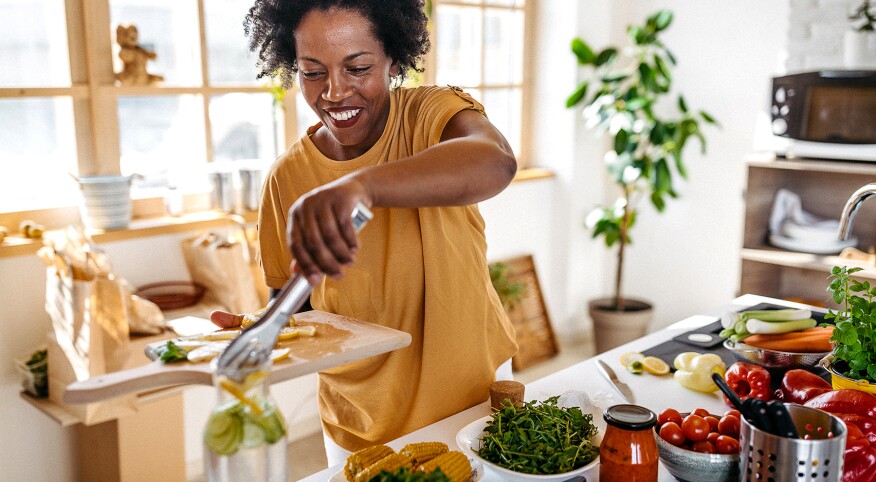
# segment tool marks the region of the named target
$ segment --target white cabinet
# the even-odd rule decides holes
[[[776,192],[782,187],[800,195],[804,211],[828,219],[838,219],[847,200],[861,186],[876,181],[876,164],[851,161],[794,160],[763,158],[747,159],[747,185],[745,195],[745,218],[743,246],[741,252],[741,264],[740,293],[751,293],[821,305],[825,304],[829,296],[827,278],[832,267],[837,265],[860,266],[866,268],[858,277],[876,280],[876,267],[865,262],[841,258],[838,254],[824,255],[796,252],[773,247],[768,242],[769,220]],[[857,248],[867,252],[876,242],[876,199],[862,204],[855,218],[852,234],[858,241]]]

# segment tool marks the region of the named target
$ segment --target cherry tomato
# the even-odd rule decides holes
[[[713,443],[714,444],[719,436],[721,436],[721,434],[717,432],[710,432],[707,436],[706,440]]]
[[[717,432],[720,430],[718,429],[719,423],[719,419],[714,416],[710,415],[709,416],[705,416],[704,418],[708,424],[710,429],[710,432]]]
[[[672,408],[668,408],[659,414],[657,420],[658,425],[661,426],[668,422],[674,422],[680,427],[683,421],[681,416],[679,412]]]
[[[703,440],[694,443],[692,447],[692,451],[703,453],[709,453],[713,454],[716,453],[716,449],[713,443],[705,440]]]
[[[692,413],[692,414],[697,415],[701,417],[705,417],[710,415],[710,413],[706,410],[702,408],[696,408]]]
[[[684,444],[685,440],[682,430],[679,425],[674,422],[666,422],[661,427],[659,431],[660,437],[669,443],[676,446],[681,446]]]
[[[738,439],[740,431],[740,419],[731,414],[730,415],[726,415],[719,420],[718,425],[718,430],[720,434],[732,437]]]
[[[737,439],[730,437],[726,435],[720,435],[715,442],[717,453],[722,454],[738,454],[740,449],[739,443]]]
[[[724,416],[732,415],[738,418],[742,417],[741,416],[741,414],[738,410],[734,409],[729,409],[731,410],[727,410],[723,415]]]
[[[684,418],[681,428],[685,438],[694,442],[703,441],[706,439],[710,431],[708,422],[700,416],[692,414]]]

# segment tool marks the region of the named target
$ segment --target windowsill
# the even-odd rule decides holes
[[[219,227],[228,227],[229,225],[253,223],[257,221],[257,212],[247,212],[241,215],[231,215],[215,211],[199,211],[185,214],[179,217],[163,216],[151,216],[133,219],[128,228],[108,231],[100,230],[93,230],[88,233],[96,243],[107,243],[152,236],[172,234]],[[17,234],[10,234],[0,246],[0,259],[11,257],[35,254],[43,244],[43,239],[29,239]],[[518,171],[512,183],[554,178],[556,174],[549,170],[541,168],[526,168]],[[49,231],[45,236],[50,237],[59,231]]]

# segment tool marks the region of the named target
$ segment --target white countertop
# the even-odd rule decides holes
[[[667,408],[675,408],[681,411],[691,411],[696,408],[703,408],[713,413],[722,413],[730,408],[725,404],[719,391],[709,394],[689,390],[676,383],[671,375],[660,377],[648,374],[635,375],[622,368],[619,361],[620,355],[632,351],[641,352],[666,341],[681,333],[715,322],[716,316],[725,311],[735,311],[764,302],[797,307],[806,306],[775,299],[753,295],[742,295],[729,305],[720,308],[710,315],[695,315],[675,323],[668,327],[556,372],[526,385],[525,400],[541,400],[571,391],[583,391],[594,399],[612,397],[618,403],[624,403],[609,384],[599,373],[595,365],[595,359],[602,359],[612,367],[620,380],[630,386],[636,399],[636,404],[646,407],[658,414]],[[447,443],[452,450],[456,448],[456,435],[466,424],[490,414],[489,401],[485,402],[399,438],[386,444],[396,450],[409,443],[427,441],[439,441]],[[336,465],[300,480],[304,482],[325,482],[343,469],[343,465]],[[658,479],[662,482],[675,480],[661,464]],[[598,467],[585,474],[588,482],[598,482]],[[502,482],[487,470],[482,482]],[[693,345],[690,351],[698,351]]]

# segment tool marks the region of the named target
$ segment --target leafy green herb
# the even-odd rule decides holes
[[[577,407],[566,408],[557,406],[558,397],[554,396],[542,402],[535,401],[527,402],[521,407],[507,405],[495,412],[485,428],[486,433],[482,439],[479,455],[486,460],[513,471],[532,474],[557,474],[567,472],[586,465],[598,456],[599,448],[591,442],[597,431],[590,414],[585,414]]]
[[[876,287],[872,287],[868,281],[863,282],[853,279],[851,275],[863,270],[862,268],[834,267],[829,277],[831,281],[828,290],[833,301],[841,306],[840,311],[829,310],[824,319],[834,319],[835,327],[831,340],[835,346],[833,352],[835,359],[844,363],[834,362],[834,368],[850,378],[867,380],[872,383],[876,381],[876,318]]]
[[[369,482],[452,482],[451,479],[444,475],[440,468],[435,470],[428,474],[421,472],[412,472],[409,468],[403,467],[393,473],[387,471],[383,471],[379,474],[369,479]]]
[[[187,351],[181,348],[172,341],[168,341],[165,345],[160,346],[156,348],[156,352],[164,363],[173,363],[187,360]]]

